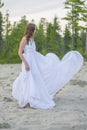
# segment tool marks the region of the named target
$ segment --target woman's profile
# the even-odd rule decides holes
[[[83,63],[83,58],[81,54],[77,51],[71,51],[64,55],[64,57],[60,60],[57,55],[51,52],[46,54],[45,56],[38,52],[37,52],[35,43],[34,38],[35,33],[36,29],[36,25],[32,23],[29,23],[27,26],[25,33],[20,43],[18,54],[20,58],[22,61],[22,66],[21,64],[22,70],[19,75],[13,83],[12,90],[12,95],[17,101],[18,99],[19,107],[22,108],[23,108],[27,106],[28,105],[33,108],[40,108],[44,109],[53,108],[55,105],[55,103],[53,99],[54,95],[62,88],[63,88],[66,83],[70,80],[71,80],[74,75],[80,70]]]

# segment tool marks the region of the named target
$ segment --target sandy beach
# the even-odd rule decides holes
[[[55,95],[54,100],[56,104],[55,108],[51,109],[52,110],[34,109],[30,108],[20,109],[18,108],[18,104],[16,100],[15,101],[11,95],[12,89],[12,84],[13,82],[19,74],[19,73],[21,70],[21,64],[8,64],[0,65],[0,129],[3,130],[87,130],[87,63],[84,63],[83,67],[82,68],[73,78],[70,82],[63,87],[61,91]]]

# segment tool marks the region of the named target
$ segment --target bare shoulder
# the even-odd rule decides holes
[[[22,36],[22,41],[25,42],[27,42],[25,35],[23,38]]]
[[[23,38],[22,36],[21,44],[24,44],[24,46],[27,42],[25,35]]]

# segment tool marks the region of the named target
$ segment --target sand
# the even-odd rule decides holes
[[[84,65],[81,70],[77,73],[69,83],[64,86],[60,92],[55,95],[54,99],[56,103],[56,104],[55,108],[51,109],[52,110],[34,109],[30,108],[20,109],[18,107],[17,101],[15,101],[11,95],[12,89],[12,84],[13,82],[16,78],[21,70],[21,65],[19,64],[10,64],[0,65],[0,129],[3,130],[87,130],[87,63],[84,63]]]

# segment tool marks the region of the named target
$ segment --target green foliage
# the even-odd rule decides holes
[[[8,30],[9,30],[10,26],[10,24],[7,29],[8,29],[7,31],[5,28],[6,32],[4,42],[3,49],[2,47],[2,52],[0,58],[0,59],[4,59],[4,62],[7,63],[17,63],[15,62],[19,63],[20,61],[19,57],[18,56],[18,50],[19,44],[24,34],[24,31],[26,26],[28,22],[29,21],[27,21],[25,16],[23,16],[19,22],[20,23],[17,23],[15,22],[10,31],[10,34]],[[1,63],[3,63],[3,60],[0,60]]]
[[[1,2],[1,0],[0,1],[0,7],[1,9],[4,5],[5,4]]]
[[[87,21],[87,7],[85,2],[87,1],[81,0],[66,0],[65,5],[65,9],[69,10],[67,12],[67,17],[63,18],[63,19],[67,20],[69,25],[70,25],[72,32],[72,41],[73,49],[77,49],[78,39],[78,32],[85,26],[83,25],[78,24],[83,21],[84,22],[86,23]]]
[[[40,21],[39,25],[36,31],[35,38],[37,51],[41,52],[42,54],[43,52],[43,48],[46,49],[46,42],[45,29],[44,30],[46,22],[46,21],[47,20],[42,18]]]
[[[48,22],[45,18],[41,18],[41,19],[36,29],[35,39],[37,51],[45,55],[50,52],[52,52],[59,56],[61,58],[62,58],[64,54],[71,50],[72,50],[72,43],[73,43],[75,48],[85,57],[87,56],[86,51],[85,53],[86,43],[86,26],[84,25],[83,27],[79,25],[79,20],[82,18],[86,23],[86,16],[85,11],[81,9],[80,4],[77,4],[77,2],[81,2],[81,0],[76,1],[74,0],[67,0],[66,3],[66,8],[70,9],[72,6],[73,3],[73,10],[70,12],[69,13],[65,19],[69,21],[64,30],[63,35],[61,35],[61,29],[58,18],[56,17],[54,17],[53,22]],[[0,13],[0,44],[2,47],[2,49],[0,51],[0,63],[20,63],[21,61],[18,55],[18,50],[20,42],[24,34],[25,29],[27,24],[28,24],[28,20],[26,20],[26,16],[21,17],[20,21],[16,22],[14,22],[13,26],[10,22],[9,17],[9,13],[10,12],[6,11],[6,14],[4,19],[1,12]],[[78,6],[78,9],[75,9],[74,6],[77,8]],[[81,16],[80,17],[78,16],[77,15],[77,14]],[[71,29],[72,27],[72,31],[71,33]],[[31,21],[34,22],[34,20]],[[75,4],[76,2],[76,6]]]
[[[11,128],[10,124],[6,123],[0,123],[0,129],[10,129]]]
[[[66,26],[64,34],[64,54],[72,49],[72,44],[71,43],[72,41],[71,34],[67,25]]]
[[[2,17],[2,13],[0,11],[0,51],[1,51],[3,39],[2,36],[3,27],[2,29],[2,20],[3,22]]]
[[[47,32],[46,36],[47,34],[46,39],[47,45],[46,43],[47,52],[52,52],[60,56],[62,53],[62,49],[61,45],[62,47],[61,42],[60,28],[59,22],[57,17],[54,17],[53,25],[52,23],[48,23],[47,26],[46,34]]]
[[[3,38],[2,34],[3,30],[2,25],[3,21],[2,12],[0,10],[0,54],[1,52],[3,42]],[[1,9],[4,5],[5,4],[1,2],[1,0],[0,1],[0,7]]]

